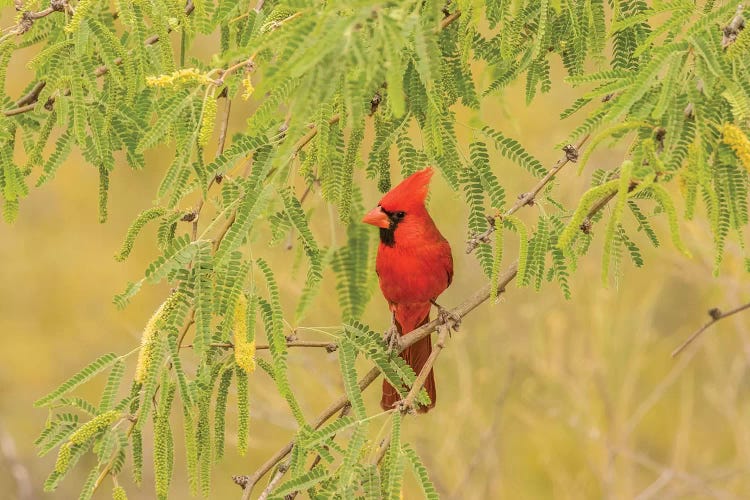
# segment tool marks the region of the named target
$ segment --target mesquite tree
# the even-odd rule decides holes
[[[115,167],[150,168],[144,154],[159,145],[175,145],[153,203],[132,222],[116,260],[126,260],[140,232],[155,231],[160,256],[114,300],[122,308],[145,285],[167,281],[173,288],[143,329],[142,343],[129,354],[105,353],[35,404],[51,412],[37,443],[42,453],[57,451],[57,462],[44,487],[51,491],[87,452],[96,455],[81,497],[88,498],[99,488],[114,488],[115,499],[126,497],[116,478],[128,473],[141,482],[144,430],[153,425],[153,463],[157,498],[166,498],[173,477],[174,435],[184,436],[188,483],[195,494],[209,494],[211,466],[223,456],[226,432],[236,433],[240,452],[248,450],[249,384],[274,384],[296,422],[297,434],[252,475],[234,477],[247,499],[256,483],[269,473],[262,497],[281,498],[303,492],[314,498],[399,498],[405,469],[412,468],[427,498],[438,497],[423,463],[399,431],[412,420],[409,403],[387,412],[389,437],[373,444],[370,421],[382,411],[365,405],[361,392],[382,375],[410,401],[427,397],[420,378],[360,318],[374,286],[371,267],[377,234],[360,224],[363,192],[388,191],[394,163],[400,177],[434,164],[442,180],[464,195],[468,244],[486,275],[486,283],[452,312],[461,318],[512,283],[537,289],[552,281],[570,298],[568,278],[593,247],[601,250],[603,283],[615,280],[626,259],[643,266],[639,246],[662,244],[652,220],[665,218],[672,245],[687,255],[679,235],[680,219],[705,218],[713,233],[717,274],[728,237],[742,242],[748,215],[750,84],[750,40],[737,2],[612,0],[362,1],[164,0],[15,0],[18,13],[0,36],[0,81],[6,82],[8,61],[16,51],[33,46],[36,54],[26,63],[36,76],[21,97],[3,95],[0,119],[0,192],[4,220],[13,221],[31,185],[48,183],[73,149],[78,149],[99,175],[99,217],[106,222],[109,175]],[[560,147],[561,160],[547,168],[480,109],[511,83],[523,81],[527,103],[556,85],[582,86],[587,90],[558,117],[587,116]],[[303,413],[287,376],[287,350],[300,346],[316,346],[337,353],[345,393],[318,416]],[[286,324],[300,324],[331,268],[341,312],[325,341],[291,339]],[[251,248],[286,243],[294,237],[307,270],[296,305],[279,291],[278,278],[291,272],[252,255]],[[489,163],[492,149],[507,159],[502,176],[514,175],[511,164],[539,178],[522,197],[507,197],[497,165]],[[557,201],[555,186],[563,173],[591,177],[591,188],[572,206]],[[610,170],[586,168],[591,151],[617,143],[627,144],[627,154]],[[438,345],[425,370],[433,365],[452,325],[435,320],[400,339],[400,350],[437,330]],[[330,214],[346,227],[346,241],[335,243],[312,229],[315,218]],[[98,375],[107,379],[98,404],[75,396],[75,389]],[[232,103],[245,99],[255,107],[242,128],[228,128]],[[470,143],[457,140],[455,114],[459,107],[474,117]],[[240,427],[226,430],[227,395],[236,385]],[[532,228],[515,216],[516,211],[543,203]],[[329,213],[306,213],[310,192],[320,196]],[[567,77],[553,82],[549,65],[561,61]],[[503,262],[503,249],[518,246],[518,261]],[[194,57],[196,40],[204,51],[210,40],[211,57]],[[358,357],[372,366],[362,377],[354,363]],[[684,211],[676,209],[675,196],[684,198]],[[29,161],[16,160],[21,147]]]

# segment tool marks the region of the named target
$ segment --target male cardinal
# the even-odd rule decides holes
[[[380,287],[392,313],[393,323],[390,333],[404,335],[428,322],[431,305],[450,284],[453,276],[453,263],[450,245],[437,228],[425,207],[425,200],[433,171],[430,166],[411,175],[386,194],[375,208],[364,217],[363,222],[380,227],[380,242],[375,267],[379,278]],[[404,350],[400,355],[418,375],[432,351],[431,338],[427,336]],[[383,409],[391,409],[401,398],[397,390],[384,379],[381,405]],[[436,391],[433,371],[431,370],[424,386],[432,402],[429,407],[419,407],[418,411],[425,412],[434,407],[436,400]]]

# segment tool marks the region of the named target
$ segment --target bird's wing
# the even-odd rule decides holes
[[[447,282],[446,289],[452,282],[454,273],[453,266],[453,260],[452,255],[451,248],[447,240],[443,240],[443,241],[439,247],[440,248],[439,255],[439,259],[447,275]]]

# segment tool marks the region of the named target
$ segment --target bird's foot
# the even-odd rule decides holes
[[[458,332],[461,322],[461,317],[458,315],[443,307],[433,300],[432,303],[438,310],[437,318],[442,324],[446,325],[451,329]]]
[[[397,328],[394,323],[383,335],[383,340],[386,346],[386,349],[390,355],[391,353],[398,352],[398,348],[399,340],[400,336]]]

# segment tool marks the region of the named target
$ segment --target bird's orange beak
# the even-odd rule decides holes
[[[390,227],[390,220],[386,214],[379,205],[372,210],[366,214],[362,221],[362,222],[386,229]]]

